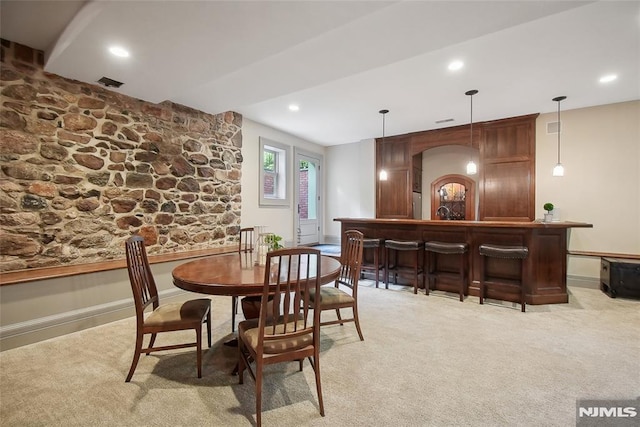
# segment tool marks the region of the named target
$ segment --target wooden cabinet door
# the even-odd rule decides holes
[[[388,181],[378,181],[378,193],[376,210],[378,218],[411,219],[413,214],[412,209],[412,205],[410,177],[410,168],[397,168],[388,170]]]
[[[377,170],[377,179],[376,218],[390,218],[409,219],[413,217],[412,202],[412,158],[410,148],[410,139],[405,137],[394,137],[383,140],[377,140],[376,148]],[[387,180],[381,182],[378,178],[380,169],[387,171]]]
[[[482,137],[480,145],[481,166],[480,171],[479,219],[486,221],[496,220],[509,221],[532,221],[535,217],[535,119],[538,115],[532,115],[512,119],[508,119],[485,123],[482,130]]]

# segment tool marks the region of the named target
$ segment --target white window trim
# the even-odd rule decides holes
[[[290,194],[292,175],[290,172],[291,168],[291,149],[289,146],[263,137],[259,137],[259,160],[258,164],[259,188],[259,206],[264,207],[290,207]],[[277,197],[265,197],[264,190],[264,173],[263,166],[265,149],[276,152],[278,156],[276,163],[278,169],[277,174]]]

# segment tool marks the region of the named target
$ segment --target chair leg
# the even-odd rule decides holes
[[[314,369],[317,389],[318,398],[320,411],[321,416],[325,417],[324,409],[322,393],[320,373],[319,358],[319,349],[316,345],[315,349],[314,362],[312,365]]]
[[[152,332],[151,337],[148,347],[149,349],[153,348],[153,346],[155,342],[157,335],[157,333],[153,333]],[[147,356],[150,354],[148,353],[150,352],[146,353]]]
[[[198,378],[202,378],[202,331],[201,324],[196,330],[196,337],[197,359],[197,370]]]
[[[261,360],[256,361],[256,407],[257,427],[261,427],[261,423],[262,391],[263,369],[263,365]]]
[[[131,366],[128,374],[124,382],[130,382],[130,381],[137,366],[140,356],[142,347],[143,335],[142,333],[137,333],[135,348],[135,350]]]
[[[243,384],[243,374],[246,366],[244,357],[242,340],[238,338],[238,355],[237,370],[237,374],[239,378],[239,384]]]
[[[212,345],[211,332],[211,311],[209,311],[209,312],[206,319],[207,334],[208,346],[210,349]]]
[[[342,320],[341,316],[340,311],[339,309],[335,309],[336,311],[336,313],[338,320]],[[341,321],[340,325],[343,326],[343,324]]]
[[[361,341],[364,341],[363,335],[360,326],[358,314],[357,304],[356,303],[353,307],[353,312],[354,322],[359,336]]]

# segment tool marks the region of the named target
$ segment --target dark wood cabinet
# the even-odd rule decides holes
[[[376,217],[381,218],[398,218],[409,219],[413,217],[412,197],[414,173],[413,168],[413,158],[411,151],[410,138],[404,137],[393,137],[377,141],[376,148],[377,172],[376,176],[379,176],[379,172],[384,169],[387,173],[387,181],[377,180]]]
[[[422,193],[422,153],[420,153],[412,156],[412,188],[413,192]]]
[[[387,169],[388,180],[378,182],[378,194],[376,208],[377,218],[400,218],[407,219],[412,218],[411,178],[411,176],[409,168],[396,168],[394,169]]]
[[[535,119],[538,115],[534,115],[483,123],[480,150],[481,166],[479,172],[479,220],[491,221],[495,220],[510,221],[531,221],[535,219]]]
[[[470,126],[466,125],[389,137],[376,140],[376,164],[378,173],[382,168],[388,172],[388,181],[377,181],[376,218],[386,218],[409,219],[413,217],[412,206],[412,192],[422,192],[422,152],[431,148],[448,145],[472,146],[479,149],[480,154],[478,187],[479,199],[478,219],[488,221],[531,221],[535,219],[535,121],[538,114],[523,116],[487,122],[473,123],[473,142],[470,137]]]

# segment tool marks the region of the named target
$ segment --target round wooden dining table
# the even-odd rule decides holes
[[[251,253],[230,253],[232,254],[219,255],[203,258],[181,264],[173,270],[172,275],[175,286],[182,289],[203,294],[233,296],[253,296],[262,295],[264,283],[265,267],[254,263],[255,259]],[[341,264],[337,259],[327,256],[320,256],[321,284],[329,283],[335,280],[339,275]]]
[[[175,286],[184,290],[205,294],[242,297],[247,296],[262,296],[264,285],[265,267],[254,263],[255,258],[251,252],[245,253],[233,253],[202,258],[182,264],[175,268],[172,273]],[[329,256],[320,256],[321,285],[332,282],[339,276],[341,265],[339,261]],[[243,303],[243,311],[246,318],[257,317],[257,313],[246,311]],[[237,338],[233,338],[224,344],[230,346],[237,346]],[[231,375],[236,375],[238,368],[237,363]],[[311,266],[311,271],[315,271],[315,266]]]

